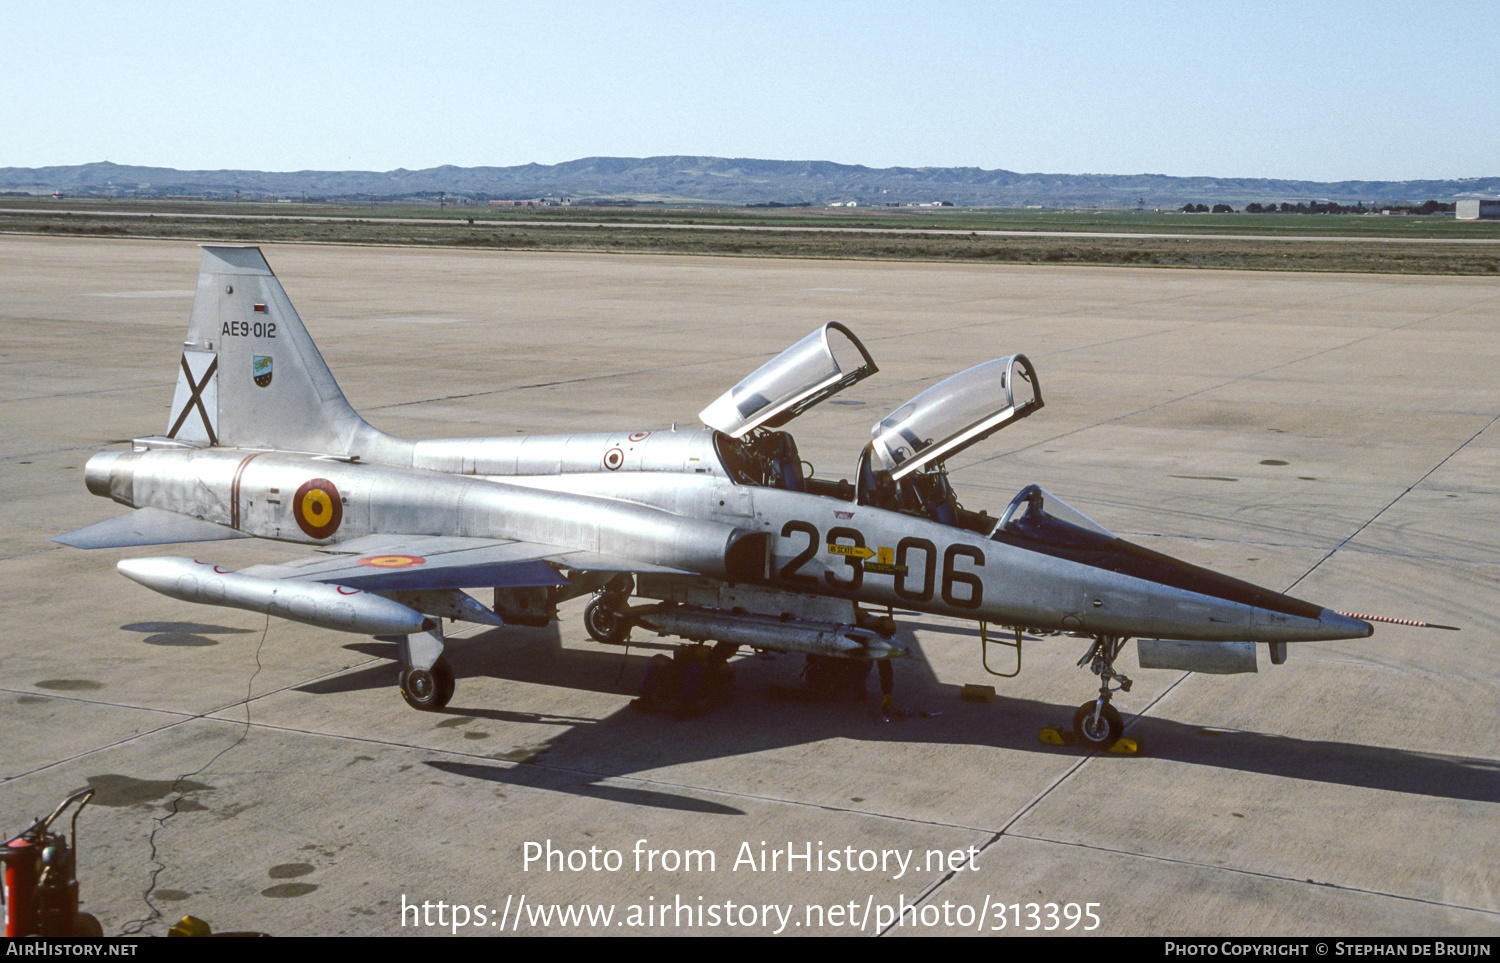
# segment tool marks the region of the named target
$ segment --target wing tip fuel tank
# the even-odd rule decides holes
[[[434,621],[416,610],[389,599],[347,587],[320,583],[274,579],[235,573],[206,562],[180,557],[155,557],[121,560],[116,569],[124,576],[159,593],[183,601],[249,610],[333,630],[372,635],[405,635],[427,631],[434,627]]]

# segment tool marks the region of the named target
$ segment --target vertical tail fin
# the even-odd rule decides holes
[[[257,246],[204,245],[199,279],[166,436],[203,445],[303,451],[377,459],[379,452],[360,448],[382,449],[396,440],[370,427],[349,405],[280,284]]]

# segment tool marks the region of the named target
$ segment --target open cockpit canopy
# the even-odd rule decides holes
[[[997,431],[1043,407],[1042,393],[1033,366],[1023,354],[1017,354],[975,366],[948,378],[912,399],[873,427],[869,466],[877,471],[888,471],[896,482],[910,474],[937,465]]]
[[[868,352],[848,328],[836,322],[828,322],[758,369],[703,410],[699,416],[705,424],[733,438],[740,438],[758,428],[777,429],[803,412],[877,371],[877,366]]]

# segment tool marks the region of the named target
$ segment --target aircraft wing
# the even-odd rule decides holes
[[[445,536],[397,535],[376,534],[325,547],[321,555],[273,565],[258,565],[241,570],[240,574],[273,579],[289,579],[334,584],[375,592],[491,587],[549,587],[571,584],[562,570],[686,574],[684,570],[593,552],[573,550],[510,539]]]

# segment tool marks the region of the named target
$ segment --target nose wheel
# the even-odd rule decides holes
[[[1120,713],[1109,703],[1115,691],[1129,692],[1132,684],[1130,679],[1114,670],[1114,662],[1129,639],[1122,637],[1096,636],[1091,647],[1077,663],[1081,667],[1087,663],[1093,673],[1100,677],[1099,697],[1081,705],[1074,715],[1074,734],[1082,744],[1093,750],[1104,751],[1112,747],[1123,735],[1123,722]],[[1111,682],[1118,682],[1117,686],[1111,688]]]
[[[1107,750],[1117,742],[1123,733],[1123,722],[1120,713],[1112,705],[1096,700],[1080,705],[1074,717],[1074,730],[1076,738],[1088,748],[1101,751]]]

